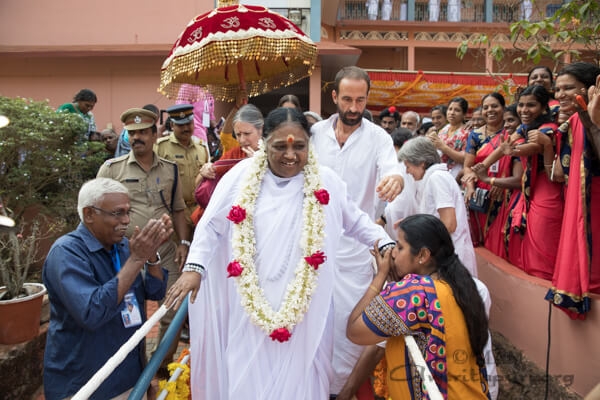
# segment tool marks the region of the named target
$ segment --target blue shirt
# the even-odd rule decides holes
[[[128,131],[124,128],[119,136],[117,145],[114,156],[115,158],[129,153],[131,150],[131,146],[129,142],[129,140]]]
[[[43,267],[43,282],[48,291],[51,309],[51,313],[44,358],[44,390],[46,400],[62,399],[75,394],[133,334],[140,326],[125,328],[121,315],[122,303],[117,302],[117,273],[110,254],[82,223],[75,230],[61,237],[52,246]],[[143,340],[92,395],[90,399],[106,399],[114,397],[133,387],[142,372],[145,362],[144,345]],[[163,280],[161,281],[149,274],[139,274],[132,286],[144,321],[145,317],[145,299],[158,300],[165,296],[168,272],[163,269]],[[123,265],[130,255],[128,240],[124,237],[118,246],[120,259]]]

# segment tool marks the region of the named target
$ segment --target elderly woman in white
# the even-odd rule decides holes
[[[477,268],[474,250],[470,235],[466,207],[464,203],[464,198],[456,181],[447,169],[446,165],[441,163],[440,157],[434,145],[425,137],[417,137],[407,141],[399,151],[398,158],[405,163],[408,174],[412,175],[416,182],[415,203],[417,213],[427,213],[438,217],[444,224],[450,233],[458,256],[473,277],[477,277]]]

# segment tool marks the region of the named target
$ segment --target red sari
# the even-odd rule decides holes
[[[192,220],[195,226],[201,217],[215,189],[217,184],[224,174],[227,172],[242,159],[247,157],[246,153],[242,151],[240,145],[225,152],[221,158],[213,164],[215,168],[216,174],[215,179],[204,179],[195,190],[195,198],[199,207],[196,208],[191,216]]]
[[[545,298],[563,309],[572,319],[584,319],[590,308],[589,292],[600,293],[600,245],[600,176],[592,172],[591,162],[584,153],[589,144],[586,139],[585,129],[576,113],[570,118],[566,146],[568,150],[561,155],[561,161],[568,172],[565,191],[565,210],[562,222],[562,228],[551,288]]]
[[[479,242],[479,238],[472,237],[474,245],[483,245],[495,254],[505,258],[507,252],[505,244],[505,225],[510,209],[511,190],[503,190],[502,195],[497,198],[492,200],[487,213],[483,213],[469,210],[469,222],[471,226],[471,232],[476,232],[481,231],[483,243],[474,243]],[[503,129],[491,136],[485,136],[485,126],[474,130],[470,133],[467,145],[466,152],[475,155],[474,165],[482,162],[501,144],[501,138],[508,140],[508,133]],[[489,167],[487,172],[488,176],[498,178],[512,176],[512,166],[511,157],[505,156],[498,161],[496,166]],[[491,185],[478,181],[476,186],[485,189],[489,190]]]
[[[554,270],[561,229],[564,205],[562,189],[562,184],[550,181],[540,164],[544,162],[539,154],[535,154],[527,158],[527,166],[524,176],[523,192],[526,200],[527,207],[526,228],[522,246],[522,268],[528,274],[551,281]],[[547,123],[538,128],[543,134],[552,135],[558,130],[555,123]]]

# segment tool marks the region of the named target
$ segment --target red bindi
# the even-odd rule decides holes
[[[290,145],[291,144],[294,142],[294,136],[290,134],[287,137],[287,141]]]

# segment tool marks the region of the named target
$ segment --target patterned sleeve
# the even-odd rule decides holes
[[[472,131],[468,134],[467,141],[465,151],[466,154],[470,154],[474,155],[476,154],[480,144],[479,139],[479,133],[475,130],[470,130]]]
[[[362,314],[364,322],[373,332],[382,337],[401,336],[418,332],[431,331],[431,321],[435,321],[441,314],[433,282],[429,276],[406,275],[402,281],[389,283],[379,295],[369,305]]]
[[[538,129],[543,133],[549,136],[553,136],[556,132],[558,129],[557,125],[553,123],[548,123],[541,125]]]
[[[458,136],[455,141],[455,150],[460,151],[466,151],[469,135],[469,131],[463,128],[461,128],[459,132]]]

